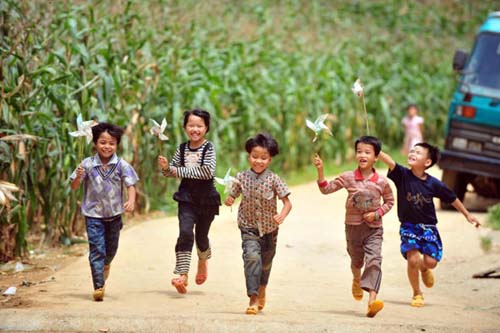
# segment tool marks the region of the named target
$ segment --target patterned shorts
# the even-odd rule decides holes
[[[403,256],[406,260],[406,253],[411,250],[416,250],[435,259],[435,260],[440,261],[442,257],[443,251],[441,239],[437,227],[434,225],[417,224],[407,223],[402,223],[400,227],[401,247],[400,249]]]

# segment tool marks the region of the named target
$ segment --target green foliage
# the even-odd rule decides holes
[[[495,5],[494,1],[469,2],[466,6],[459,0],[415,2],[395,1],[254,1],[248,2],[192,1],[88,1],[84,2],[3,0],[0,4],[0,38],[2,94],[0,109],[0,136],[23,133],[34,135],[39,139],[0,144],[0,178],[16,183],[23,191],[19,204],[24,209],[12,209],[10,219],[0,216],[0,227],[13,223],[18,225],[18,252],[23,249],[27,232],[44,232],[51,241],[70,237],[82,229],[79,207],[80,193],[70,192],[68,178],[81,159],[78,151],[83,145],[85,157],[93,153],[91,147],[67,134],[76,128],[76,116],[81,113],[86,121],[93,117],[125,127],[126,131],[119,153],[138,170],[140,178],[138,206],[141,212],[165,207],[176,185],[176,181],[163,179],[156,170],[157,139],[149,134],[150,119],[167,119],[169,141],[160,149],[170,157],[176,146],[185,139],[182,127],[182,111],[196,107],[207,109],[215,119],[208,138],[214,142],[218,155],[218,173],[221,177],[229,166],[236,170],[247,168],[244,140],[260,131],[268,131],[277,138],[282,152],[273,162],[273,169],[280,173],[297,172],[311,165],[311,157],[318,151],[327,160],[340,164],[350,160],[354,138],[365,133],[362,102],[349,89],[358,75],[364,84],[371,133],[380,137],[386,147],[398,148],[402,138],[400,122],[405,105],[410,102],[418,103],[425,119],[425,136],[431,141],[441,144],[449,99],[456,82],[451,70],[451,60],[455,47],[470,49],[476,29]],[[325,112],[331,115],[328,121],[335,137],[321,136],[317,143],[311,144],[313,133],[304,126],[305,118],[314,119]]]
[[[487,220],[488,226],[495,230],[500,230],[500,204],[496,204],[488,208],[488,215]]]

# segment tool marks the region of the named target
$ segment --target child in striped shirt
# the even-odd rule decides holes
[[[220,196],[214,187],[214,178],[216,166],[216,154],[212,143],[206,140],[205,136],[210,127],[210,114],[206,111],[198,109],[184,112],[184,122],[183,126],[189,140],[179,145],[170,164],[165,156],[158,156],[158,165],[161,169],[163,174],[168,177],[177,177],[182,179],[178,190],[173,197],[178,203],[179,235],[175,248],[176,256],[176,264],[174,272],[178,277],[172,279],[171,283],[179,293],[187,293],[187,288],[193,243],[196,242],[198,258],[198,269],[195,280],[196,284],[203,284],[207,278],[207,261],[211,256],[211,250],[208,235],[210,227],[215,215],[218,215],[221,202]]]
[[[370,136],[363,136],[355,141],[355,156],[358,166],[355,170],[344,172],[332,181],[325,180],[323,168],[323,162],[319,156],[315,157],[314,161],[318,174],[318,185],[321,193],[326,194],[332,193],[344,188],[349,192],[346,203],[345,226],[347,250],[351,260],[351,270],[353,275],[352,288],[352,294],[355,300],[361,300],[363,296],[363,290],[369,293],[367,317],[373,317],[385,306],[382,301],[377,299],[382,277],[381,266],[382,257],[381,250],[383,237],[382,218],[392,207],[394,203],[393,193],[386,178],[378,174],[373,167],[381,150],[381,143],[377,138]]]

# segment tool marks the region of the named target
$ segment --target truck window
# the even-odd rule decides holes
[[[460,89],[464,92],[491,97],[500,98],[500,34],[487,33],[483,33],[478,36],[469,61],[465,69]]]

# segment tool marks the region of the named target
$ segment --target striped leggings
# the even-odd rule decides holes
[[[179,224],[179,236],[175,247],[176,257],[176,264],[174,274],[188,274],[190,267],[192,249],[195,241],[199,259],[209,259],[211,256],[211,250],[208,235],[211,224],[214,219],[215,215],[210,209],[204,209],[190,203],[179,202],[178,214]]]

